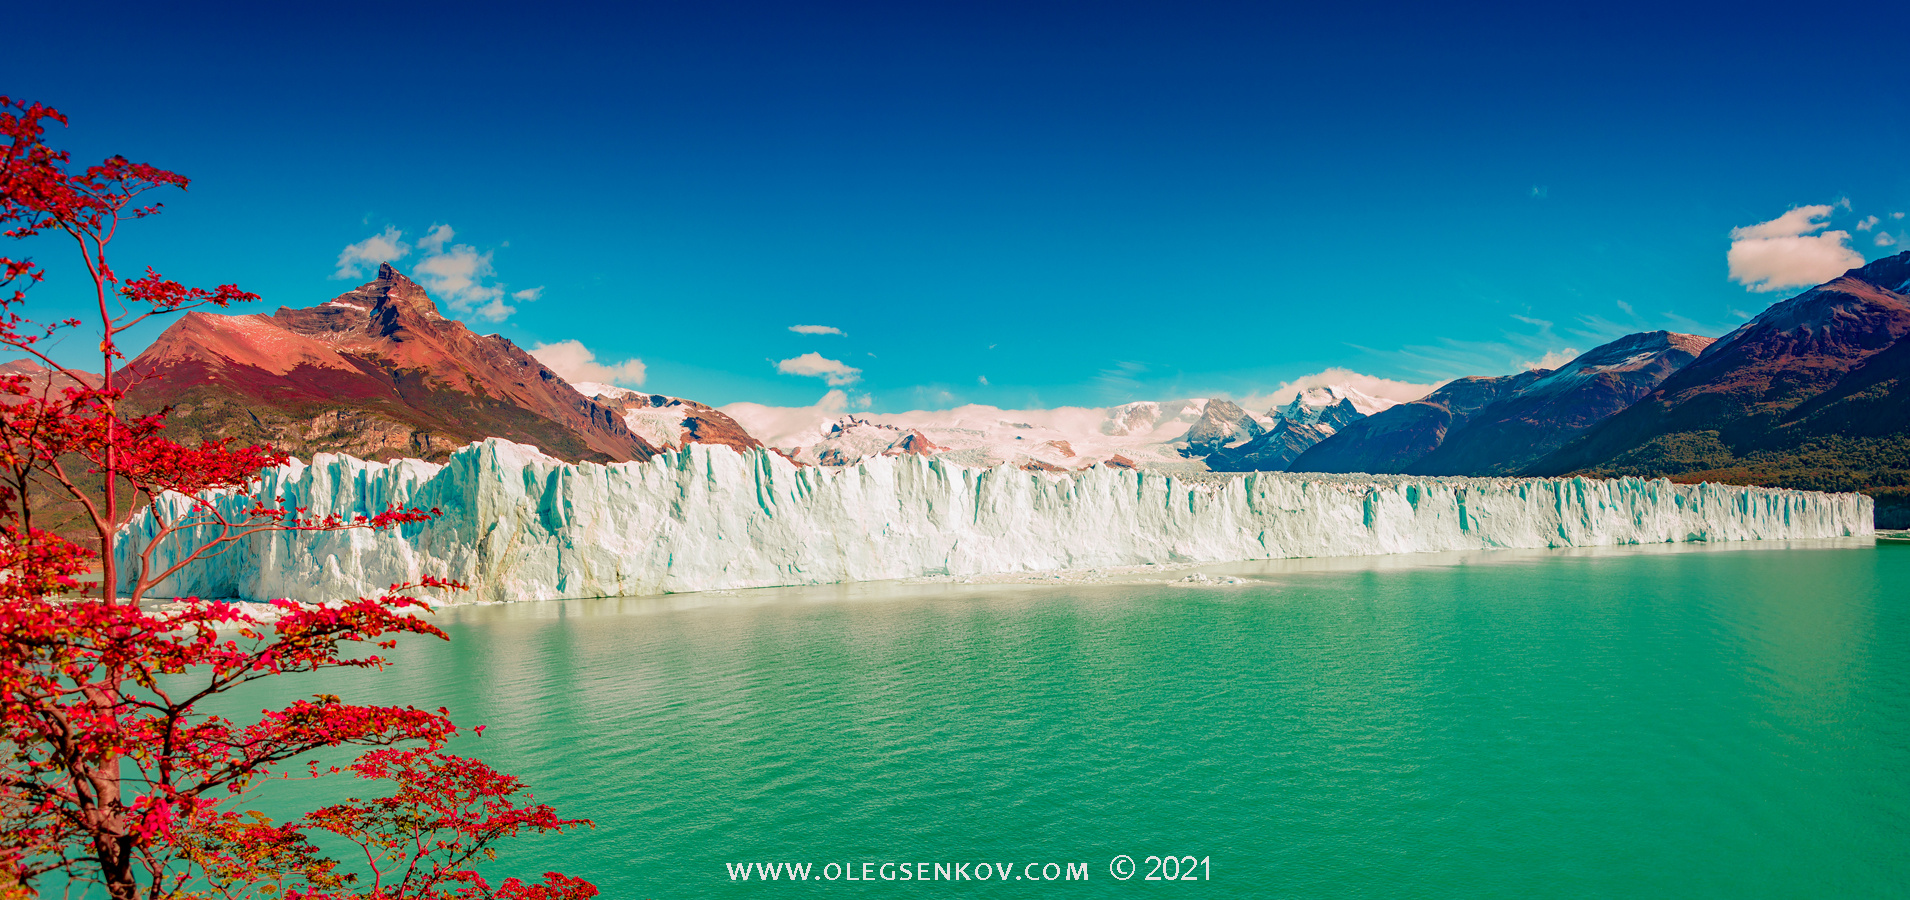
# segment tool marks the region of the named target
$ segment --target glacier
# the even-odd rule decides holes
[[[339,602],[428,574],[463,580],[472,590],[451,600],[488,601],[584,598],[937,576],[960,576],[1087,568],[1505,548],[1553,548],[1675,542],[1828,538],[1873,534],[1869,496],[1650,480],[1468,478],[1270,473],[1188,476],[1101,467],[1062,474],[1026,471],[1015,467],[970,468],[919,456],[873,457],[843,468],[799,467],[776,453],[696,443],[641,463],[566,464],[527,446],[494,438],[459,449],[442,466],[409,459],[380,464],[327,453],[262,472],[262,496],[281,497],[316,516],[374,514],[395,505],[442,509],[436,519],[382,531],[276,531],[247,536],[216,557],[192,562],[147,595]],[[121,527],[115,554],[128,587],[157,523],[150,507]],[[212,533],[206,530],[169,539],[153,554],[156,567],[165,568]],[[203,496],[231,516],[250,506],[247,497],[217,492]],[[169,494],[155,506],[168,519],[183,514],[191,499]]]

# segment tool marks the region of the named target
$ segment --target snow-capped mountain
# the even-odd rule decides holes
[[[1204,457],[1227,447],[1243,444],[1266,432],[1264,418],[1251,415],[1238,405],[1225,399],[1211,399],[1206,402],[1201,417],[1184,436],[1183,454],[1190,457]]]
[[[1080,469],[1102,464],[1168,471],[1202,471],[1204,465],[1181,454],[1188,431],[1202,421],[1206,399],[1167,401],[1139,401],[1106,408],[1070,407],[1012,410],[973,404],[948,410],[850,414],[824,408],[793,409],[738,402],[721,409],[763,442],[802,464],[840,466],[879,456],[904,454],[933,456],[963,465],[990,466],[1006,463],[1029,469],[1051,471]]]
[[[1287,404],[1270,411],[1269,414],[1300,425],[1326,424],[1335,430],[1359,418],[1372,415],[1396,405],[1397,401],[1375,397],[1344,384],[1303,389]]]
[[[1224,443],[1207,451],[1204,461],[1210,469],[1217,471],[1283,471],[1306,450],[1359,420],[1397,405],[1395,401],[1374,397],[1344,385],[1304,388],[1288,403],[1269,411],[1258,433],[1245,440]]]
[[[1289,401],[1258,415],[1225,398],[1137,401],[1105,408],[1076,407],[1010,410],[974,404],[949,410],[887,414],[847,413],[819,408],[795,409],[736,403],[723,408],[748,432],[802,464],[846,466],[871,457],[902,453],[943,457],[963,465],[988,466],[1007,463],[1033,470],[1060,471],[1103,465],[1173,472],[1239,471],[1241,461],[1267,453],[1263,445],[1277,432],[1295,448],[1281,452],[1278,469],[1306,448],[1347,423],[1395,404],[1344,385],[1303,389]],[[1248,464],[1246,470],[1275,468]]]
[[[708,405],[691,400],[595,382],[579,382],[572,386],[602,405],[621,412],[626,427],[652,444],[663,449],[678,449],[689,443],[713,443],[724,444],[740,451],[763,446],[733,419]]]

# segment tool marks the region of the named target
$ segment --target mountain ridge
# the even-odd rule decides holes
[[[494,436],[522,441],[568,461],[620,461],[649,459],[658,449],[629,430],[618,412],[585,396],[528,353],[500,335],[475,335],[460,322],[444,317],[422,287],[385,263],[374,280],[318,306],[299,309],[281,307],[273,314],[222,315],[197,311],[186,313],[125,368],[133,379],[126,402],[135,412],[172,408],[169,422],[176,439],[229,437],[272,444],[298,454],[338,450],[367,458],[413,457],[439,460],[460,445]]]
[[[1910,524],[1910,360],[1910,250],[1851,269],[1839,277],[1773,305],[1723,338],[1645,397],[1523,471],[1531,475],[1644,475],[1831,490],[1865,490],[1877,497],[1879,526]]]

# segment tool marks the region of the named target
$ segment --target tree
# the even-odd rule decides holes
[[[21,314],[28,292],[44,274],[30,259],[0,258],[0,345],[44,364],[48,375],[0,380],[0,570],[0,893],[30,889],[46,875],[100,883],[113,899],[252,895],[255,885],[288,897],[574,898],[596,895],[589,883],[550,873],[540,885],[508,881],[494,889],[471,869],[499,840],[523,831],[562,831],[582,825],[530,800],[515,779],[443,751],[457,731],[445,710],[353,705],[324,694],[241,724],[203,711],[208,701],[247,683],[287,673],[383,666],[378,655],[353,656],[361,643],[389,649],[403,635],[447,637],[417,614],[429,608],[413,591],[463,587],[432,578],[328,609],[275,600],[268,613],[191,598],[162,611],[142,608],[145,592],[177,568],[153,571],[153,551],[168,541],[189,541],[179,563],[225,551],[246,535],[266,530],[384,528],[430,518],[436,510],[391,509],[374,516],[316,517],[260,492],[258,471],[288,458],[272,448],[212,440],[190,447],[164,438],[164,413],[127,419],[119,407],[132,374],[119,370],[118,334],[155,316],[258,299],[233,285],[192,289],[152,272],[124,281],[110,267],[106,252],[120,225],[161,211],[140,198],[159,188],[187,188],[184,176],[117,156],[81,170],[43,141],[46,123],[66,121],[53,109],[0,96],[0,225],[15,239],[64,235],[76,244],[92,283],[102,367],[97,375],[69,368],[47,353],[48,338],[83,325],[80,318],[39,324]],[[307,777],[350,776],[394,785],[391,797],[347,801],[282,825],[231,808],[263,779],[287,775],[297,759],[319,749],[376,747],[345,769],[310,767]],[[122,573],[115,564],[114,532],[126,513],[125,490],[148,503],[162,495],[225,491],[250,497],[245,513],[233,519],[208,502],[190,499],[138,549],[136,570]],[[89,547],[34,524],[34,511],[50,501],[77,505],[93,532]],[[369,863],[356,868],[323,858],[305,836],[318,829],[367,847]],[[96,600],[72,595],[96,558],[101,576]]]

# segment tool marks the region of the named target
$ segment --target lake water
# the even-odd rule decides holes
[[[890,584],[458,608],[439,614],[453,641],[405,644],[387,672],[286,680],[280,697],[334,691],[352,700],[447,705],[461,724],[490,727],[457,747],[522,776],[562,813],[595,819],[595,830],[507,846],[499,871],[533,874],[552,867],[593,879],[609,898],[976,895],[1034,897],[1904,896],[1910,884],[1910,548],[1846,541],[1342,560],[1204,568],[1249,579],[1240,586],[1131,585],[950,587]],[[727,863],[811,863],[807,882],[733,881]],[[966,881],[883,881],[881,863],[948,867],[965,863]],[[1147,881],[1172,855],[1200,881]],[[1084,864],[1087,880],[1040,880],[1045,864]],[[273,806],[310,802],[296,784],[267,797]],[[1137,862],[1134,878],[1117,881],[1110,866],[1123,853]]]

